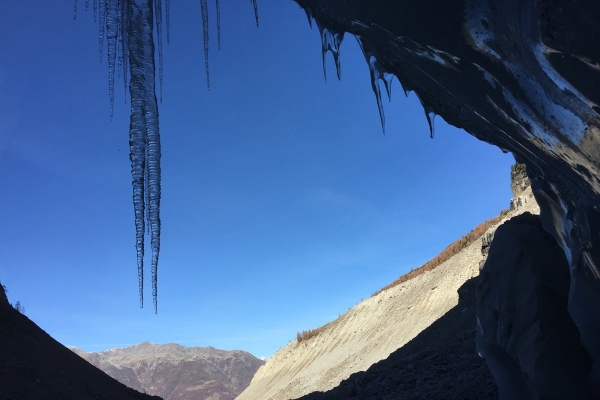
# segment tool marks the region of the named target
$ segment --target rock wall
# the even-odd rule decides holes
[[[349,32],[358,38],[370,69],[373,89],[380,104],[379,80],[389,82],[392,75],[400,81],[405,91],[414,91],[422,102],[428,122],[435,114],[476,137],[513,153],[517,161],[526,164],[534,195],[540,206],[542,224],[556,239],[563,251],[570,269],[568,311],[581,334],[581,342],[594,360],[592,375],[595,382],[600,383],[600,206],[600,41],[600,2],[592,0],[561,2],[550,0],[429,0],[392,2],[381,0],[295,0],[318,25],[323,41],[323,50],[339,54],[339,41]]]
[[[477,291],[477,349],[485,359],[498,385],[500,399],[559,399],[570,400],[599,398],[592,388],[591,369],[593,360],[580,341],[580,334],[567,309],[570,281],[569,266],[565,256],[556,239],[544,230],[538,216],[525,213],[501,225],[494,234],[487,259],[480,275]]]

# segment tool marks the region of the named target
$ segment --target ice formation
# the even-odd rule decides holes
[[[155,34],[158,51],[158,65],[159,99],[162,103],[163,66],[162,37],[163,9],[161,0],[93,0],[94,20],[99,22],[99,57],[101,62],[104,51],[104,43],[106,39],[108,66],[108,83],[111,120],[113,116],[115,71],[123,79],[125,90],[129,87],[131,108],[129,142],[132,177],[134,212],[136,231],[136,249],[139,287],[140,307],[143,307],[144,261],[144,244],[146,229],[151,241],[151,270],[153,305],[157,313],[157,276],[160,247],[161,154],[158,105],[156,93]],[[205,64],[208,90],[210,87],[208,52],[209,48],[209,21],[207,0],[200,0],[203,27]],[[170,43],[170,0],[165,0],[167,43]],[[220,0],[216,0],[218,46],[220,50]],[[258,27],[258,9],[256,0],[251,1]],[[77,19],[78,0],[74,0],[74,19]],[[85,0],[85,11],[89,10],[89,0]]]

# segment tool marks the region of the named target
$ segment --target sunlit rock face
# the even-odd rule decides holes
[[[331,51],[337,60],[344,33],[350,33],[358,38],[370,68],[373,87],[379,106],[381,102],[380,82],[387,89],[392,76],[396,77],[406,91],[414,91],[422,102],[426,117],[431,123],[436,115],[476,137],[513,153],[517,161],[525,163],[535,196],[541,208],[541,219],[545,229],[553,234],[564,253],[570,270],[568,310],[581,335],[581,342],[593,359],[592,379],[600,383],[600,218],[598,206],[600,202],[600,35],[600,2],[589,0],[562,2],[550,0],[416,0],[395,2],[379,0],[295,0],[317,24],[321,34],[324,52]]]

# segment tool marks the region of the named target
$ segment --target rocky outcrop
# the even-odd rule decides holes
[[[511,172],[510,176],[511,180],[511,190],[513,194],[513,197],[517,197],[527,190],[531,188],[531,183],[527,175],[526,171],[526,167],[524,164],[520,164],[516,163],[511,168]]]
[[[511,168],[511,190],[513,194],[510,204],[510,211],[518,208],[531,201],[535,201],[534,198],[531,183],[526,173],[525,165],[516,163]]]
[[[9,305],[4,291],[0,285],[0,399],[49,399],[81,400],[92,399],[159,400],[159,397],[143,394],[127,387],[91,365],[52,338],[34,323]]]
[[[476,137],[513,153],[518,162],[526,164],[534,195],[541,208],[540,216],[544,228],[554,236],[565,255],[570,271],[568,310],[581,335],[581,341],[593,359],[592,379],[600,386],[600,235],[600,45],[600,2],[592,0],[561,2],[550,0],[432,0],[392,2],[381,0],[295,0],[317,24],[321,32],[324,52],[329,50],[338,56],[340,44],[346,32],[357,36],[370,69],[373,89],[380,103],[379,79],[389,82],[391,76],[397,77],[404,89],[414,91],[422,103],[429,123],[437,113],[449,123],[465,130]]]
[[[556,239],[544,230],[538,216],[525,213],[512,219],[498,227],[489,250],[489,254],[480,275],[477,293],[477,349],[486,360],[498,384],[500,399],[559,399],[570,400],[599,398],[592,388],[591,369],[593,360],[580,341],[580,334],[567,309],[570,282],[568,262]]]
[[[247,352],[238,350],[230,351],[216,349],[212,347],[187,347],[176,344],[156,344],[147,342],[125,348],[116,348],[101,352],[87,353],[79,349],[71,348],[78,355],[120,382],[138,391],[160,396],[166,400],[233,400],[248,386],[255,373],[264,362]]]

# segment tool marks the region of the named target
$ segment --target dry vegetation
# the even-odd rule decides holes
[[[507,210],[503,210],[497,217],[487,220],[475,227],[475,228],[465,235],[445,248],[440,254],[420,267],[413,269],[409,272],[403,275],[395,281],[388,285],[373,293],[372,297],[386,290],[410,280],[423,273],[432,270],[464,249],[480,238],[489,228],[498,223],[505,217],[508,212]]]
[[[313,329],[305,330],[297,333],[297,343],[299,343],[305,340],[307,340],[317,335],[323,331],[328,324],[327,324],[315,329]]]

